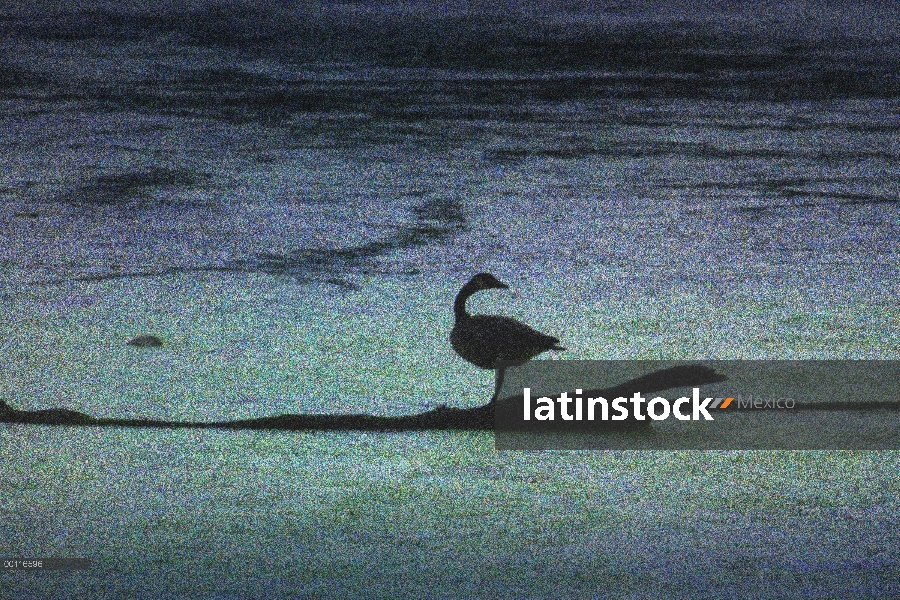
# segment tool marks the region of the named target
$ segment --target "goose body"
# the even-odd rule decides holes
[[[474,276],[459,292],[454,303],[455,323],[450,335],[451,344],[456,353],[465,360],[483,369],[495,369],[497,373],[497,382],[493,402],[502,384],[505,365],[515,365],[522,364],[547,350],[564,350],[559,344],[559,338],[544,334],[517,320],[506,316],[488,315],[471,315],[466,311],[465,304],[469,297],[479,291],[487,289],[508,289],[506,285],[489,273],[481,273]]]
[[[451,333],[451,344],[458,355],[467,361],[483,369],[495,369],[498,362],[523,363],[548,350],[561,350],[558,338],[540,333],[526,324],[509,317],[489,315],[469,315],[467,319],[458,320]]]

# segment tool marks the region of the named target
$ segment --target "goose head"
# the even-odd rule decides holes
[[[464,286],[469,289],[473,293],[479,291],[490,289],[509,289],[508,285],[502,282],[493,275],[489,273],[478,273]]]

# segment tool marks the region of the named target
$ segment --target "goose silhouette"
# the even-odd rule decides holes
[[[506,367],[520,365],[548,350],[566,350],[559,345],[559,339],[539,332],[524,323],[510,317],[495,315],[469,315],[465,306],[467,299],[477,292],[489,289],[508,289],[508,286],[489,273],[479,273],[463,286],[456,297],[454,304],[455,324],[450,335],[451,344],[456,353],[465,360],[481,368],[495,370],[495,388],[491,403],[495,402],[503,383]]]

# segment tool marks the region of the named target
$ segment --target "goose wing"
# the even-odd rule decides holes
[[[472,318],[477,329],[482,332],[484,338],[491,340],[490,344],[496,348],[498,358],[514,361],[530,359],[544,351],[552,349],[561,349],[558,338],[541,333],[524,323],[510,317],[500,316],[477,315]]]

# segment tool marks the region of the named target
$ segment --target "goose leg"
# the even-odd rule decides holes
[[[495,390],[492,398],[491,399],[490,404],[495,403],[497,399],[503,384],[505,376],[506,366],[504,365],[497,365],[495,368]]]

